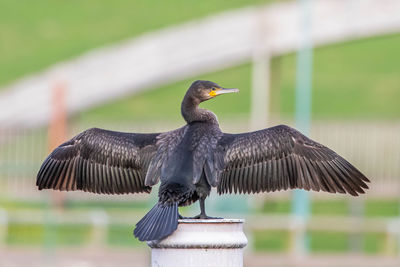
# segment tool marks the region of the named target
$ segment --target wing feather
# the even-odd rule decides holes
[[[348,193],[355,196],[364,193],[364,189],[368,189],[367,184],[370,180],[346,160],[330,149],[308,138],[296,130],[284,125],[280,125],[259,131],[240,134],[224,134],[219,141],[214,158],[224,158],[220,168],[217,189],[219,193],[237,192],[250,193],[266,192],[298,188],[307,190],[324,191],[334,193]]]
[[[144,178],[147,172],[150,162],[157,150],[156,142],[158,134],[147,134],[125,133],[92,128],[81,133],[58,147],[46,158],[39,171],[37,177],[37,185],[40,189],[52,189],[64,191],[79,190],[105,194],[122,194],[127,193],[150,192],[151,186],[144,186]]]

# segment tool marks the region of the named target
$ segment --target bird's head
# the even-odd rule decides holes
[[[224,88],[213,82],[209,81],[198,80],[194,82],[193,82],[188,91],[188,92],[192,97],[197,99],[201,102],[208,100],[222,94],[239,92],[239,90],[235,88]]]

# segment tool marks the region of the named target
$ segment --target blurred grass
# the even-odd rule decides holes
[[[132,211],[145,210],[149,208],[149,204],[147,200],[123,201],[88,201],[80,200],[78,201],[70,200],[65,201],[65,209],[73,211],[99,209],[107,211]],[[400,202],[396,199],[367,199],[364,204],[364,216],[369,217],[393,217],[400,216]],[[312,215],[346,215],[350,214],[350,201],[342,199],[323,200],[320,199],[311,201],[311,207]],[[45,200],[35,201],[16,200],[4,199],[0,199],[0,206],[7,211],[26,210],[42,210],[46,208],[48,204]],[[291,212],[291,204],[290,200],[280,199],[268,199],[263,202],[260,208],[254,211],[258,213],[271,214],[286,214]]]
[[[144,247],[147,245],[133,237],[133,232],[134,226],[132,225],[113,224],[108,227],[107,243],[112,246],[118,246],[139,247]]]
[[[315,49],[313,72],[313,89],[312,112],[313,118],[371,118],[400,118],[400,106],[397,102],[400,97],[400,54],[397,49],[400,45],[400,34],[343,43]],[[120,121],[182,120],[180,114],[180,101],[193,80],[200,79],[205,79],[214,81],[225,87],[236,87],[240,89],[240,94],[229,95],[206,102],[201,105],[210,109],[222,118],[238,116],[243,117],[248,116],[250,109],[251,69],[250,63],[205,75],[199,75],[187,80],[146,91],[87,111],[80,115],[80,119],[84,123],[95,121]],[[272,94],[271,105],[273,113],[289,117],[293,116],[294,108],[294,95],[296,58],[295,54],[290,54],[272,59]]]
[[[59,246],[80,246],[88,243],[93,230],[92,225],[80,224],[57,224],[48,223],[44,225],[21,224],[9,223],[8,228],[8,233],[5,240],[8,245],[17,246],[43,246],[50,243]],[[309,231],[310,248],[313,253],[335,252],[340,253],[349,251],[350,247],[351,234],[342,232],[320,231]],[[90,211],[96,209],[104,210],[110,216],[114,216],[116,212],[123,212],[126,216],[133,212],[145,212],[148,207],[146,202],[105,202],[75,201],[66,203],[66,209],[72,211]],[[252,233],[254,248],[258,251],[281,252],[288,251],[290,232],[282,230],[271,230],[263,231],[257,230]],[[106,241],[109,246],[130,247],[142,248],[146,246],[132,237],[132,233],[134,226],[134,220],[131,225],[111,223],[108,227]],[[319,199],[312,202],[312,215],[331,215],[345,216],[350,214],[350,201],[343,199]],[[382,200],[378,199],[370,199],[365,202],[365,216],[399,217],[399,202],[395,199]],[[360,234],[362,242],[363,253],[374,254],[384,253],[385,245],[385,233],[367,233]],[[288,214],[290,210],[290,200],[267,199],[257,212],[267,214]],[[9,212],[28,209],[34,211],[42,210],[47,205],[43,202],[25,201],[20,201],[13,203],[1,199],[0,206]]]
[[[349,234],[340,232],[313,231],[310,231],[309,235],[310,241],[310,247],[311,251],[316,252],[345,252],[349,250]]]
[[[72,200],[66,200],[64,206],[65,209],[70,211],[89,210],[99,210],[99,209],[107,211],[134,210],[145,210],[149,208],[149,202],[144,200],[126,201],[92,201],[78,200],[80,201]],[[48,208],[48,203],[44,200],[36,201],[16,200],[4,199],[0,199],[0,207],[8,211],[25,210],[43,210]]]
[[[364,236],[363,249],[366,253],[373,254],[379,253],[383,252],[383,251],[385,247],[384,243],[385,239],[385,235],[382,233],[366,233]]]
[[[87,244],[92,230],[90,225],[53,225],[46,228],[41,225],[19,225],[11,224],[8,228],[8,234],[6,237],[6,244],[13,246],[44,246],[46,243],[63,247],[68,246],[78,246]],[[309,231],[310,245],[311,251],[316,253],[329,252],[344,252],[349,251],[349,247],[351,234],[342,232],[320,231]],[[290,232],[282,230],[271,230],[263,231],[257,230],[252,233],[253,239],[253,245],[256,251],[281,252],[289,250],[289,240]],[[146,245],[134,238],[132,234],[134,227],[133,225],[117,224],[111,224],[108,228],[106,243],[110,246],[144,248]],[[384,253],[385,244],[385,237],[384,233],[364,233],[361,235],[362,241],[362,249],[364,253],[373,254]]]
[[[40,70],[57,62],[70,59],[93,48],[106,45],[142,34],[149,31],[227,10],[246,6],[250,4],[263,4],[274,0],[193,1],[173,0],[167,2],[159,0],[146,1],[142,0],[130,1],[61,1],[39,0],[34,2],[26,0],[16,1],[0,0],[0,85],[4,85],[19,77]],[[396,104],[400,96],[400,55],[397,50],[400,45],[400,35],[396,34],[322,47],[315,49],[313,71],[313,99],[312,108],[314,118],[322,117],[357,118],[398,118],[400,114],[400,105]],[[204,105],[223,117],[227,114],[231,116],[247,115],[250,108],[250,87],[251,67],[249,63],[215,73],[197,76],[187,80],[157,88],[83,113],[79,118],[89,122],[97,119],[113,121],[123,120],[134,121],[157,119],[181,120],[179,113],[179,105],[184,92],[194,79],[208,79],[218,82],[227,87],[237,87],[241,89],[241,94],[233,96],[224,96],[224,100],[218,99]],[[294,107],[295,70],[296,59],[294,53],[272,59],[272,112],[292,116]]]
[[[289,232],[280,230],[281,231],[274,231],[270,230],[268,231],[255,231],[253,232],[254,242],[253,244],[256,251],[264,251],[275,252],[284,251],[288,249],[289,247]]]
[[[350,213],[349,206],[349,202],[345,200],[317,200],[319,201],[315,201],[311,202],[311,209],[313,214],[316,215],[346,215]]]
[[[91,227],[90,225],[61,225],[63,224],[51,225],[12,224],[8,226],[8,233],[6,238],[6,242],[8,245],[27,246],[39,246],[47,243],[51,243],[51,245],[74,246],[84,244],[89,238]]]
[[[265,200],[262,206],[260,211],[261,213],[272,214],[285,214],[290,213],[291,209],[291,202],[288,200],[282,200],[269,199]]]
[[[342,253],[349,252],[351,248],[350,246],[351,234],[340,232],[314,231],[309,231],[308,234],[310,247],[310,251],[314,253]],[[290,232],[280,230],[274,231],[253,231],[254,243],[254,247],[256,251],[281,252],[287,251],[289,248],[289,244]],[[362,241],[362,252],[368,254],[380,254],[384,253],[385,245],[385,235],[382,233],[363,233],[360,237]]]
[[[24,224],[8,224],[8,230],[5,241],[9,245],[17,245],[22,246],[22,245],[26,246],[39,245],[43,243],[43,237],[44,229],[43,225],[39,225],[35,224],[36,225]]]
[[[34,1],[26,0],[11,1],[5,0],[0,0],[0,85],[4,85],[29,73],[38,71],[59,61],[70,59],[93,48],[107,45],[119,41],[137,36],[146,32],[198,18],[204,17],[210,14],[250,5],[271,2],[271,0],[205,0],[201,1],[191,0],[140,0],[130,1],[120,0],[108,1],[90,0],[80,1],[76,0],[66,1],[38,0]]]
[[[168,85],[152,90],[146,91],[127,98],[103,105],[88,111],[86,111],[79,115],[79,119],[82,124],[89,124],[95,121],[133,121],[137,122],[146,121],[163,121],[161,120],[174,121],[182,120],[180,112],[180,107],[181,101],[192,81],[192,79]],[[222,115],[231,114],[231,116],[246,116],[250,108],[250,82],[251,72],[250,65],[246,64],[241,66],[231,68],[204,76],[198,76],[193,79],[206,79],[216,81],[221,81],[220,85],[224,87],[235,87],[240,88],[240,94],[230,94],[202,103],[202,107],[210,109],[218,115]]]
[[[397,49],[400,45],[400,34],[397,34],[338,44],[319,48],[315,50],[313,64],[313,99],[312,103],[313,117],[331,117],[336,116],[342,118],[356,117],[367,118],[392,118],[400,116],[400,106],[397,102],[400,97],[400,54]],[[282,96],[280,101],[282,113],[292,114],[294,109],[295,67],[295,57],[291,55],[282,57],[280,64],[282,69],[281,74],[281,84]]]
[[[399,216],[400,214],[400,205],[399,201],[397,201],[389,199],[384,199],[380,200],[367,200],[365,204],[365,215],[371,217],[386,217]]]
[[[149,208],[149,206],[148,201],[140,201],[137,200],[133,201],[126,201],[122,202],[110,201],[95,201],[97,202],[89,201],[69,201],[67,202],[65,207],[69,209],[77,210],[94,209],[115,210],[144,210],[148,208]]]
[[[364,216],[369,217],[393,217],[400,216],[400,205],[399,200],[395,199],[367,199],[364,204]],[[341,215],[345,216],[350,214],[350,201],[344,199],[340,199],[324,200],[318,199],[320,200],[313,200],[311,203],[311,211],[313,215]],[[290,200],[267,199],[263,204],[258,212],[269,214],[285,214],[291,212],[291,204]]]

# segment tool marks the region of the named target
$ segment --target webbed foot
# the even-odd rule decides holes
[[[179,214],[178,215],[178,219],[191,219],[191,217],[186,217]]]
[[[205,214],[199,214],[199,215],[188,218],[186,219],[224,219],[221,217],[214,217],[208,216]]]

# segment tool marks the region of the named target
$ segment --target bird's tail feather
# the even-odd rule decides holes
[[[135,237],[142,241],[146,241],[159,240],[164,238],[173,233],[177,229],[178,223],[178,203],[165,204],[157,203],[136,225],[134,232]]]

